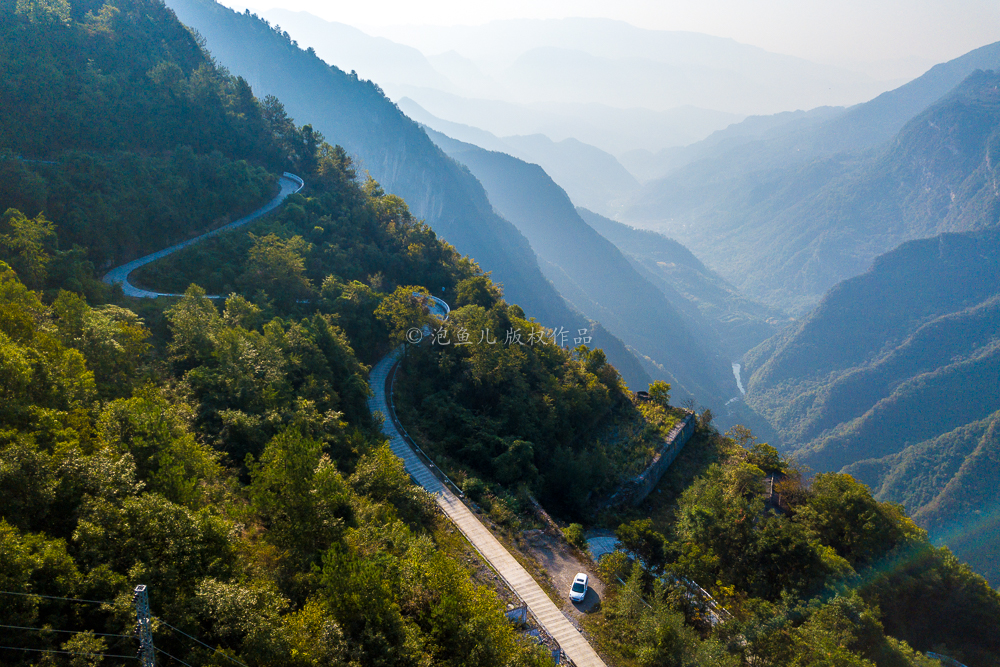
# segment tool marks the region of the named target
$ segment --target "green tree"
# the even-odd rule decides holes
[[[486,309],[492,308],[502,297],[502,290],[490,280],[488,273],[484,275],[473,276],[460,281],[456,287],[456,297],[454,306],[457,308],[468,305],[476,305]]]
[[[35,289],[43,288],[47,275],[47,266],[51,258],[47,248],[49,240],[55,237],[53,223],[46,219],[41,212],[32,220],[16,209],[8,209],[0,220],[0,229],[7,232],[0,235],[0,245],[4,250],[7,259],[26,285]]]
[[[531,488],[537,481],[539,474],[534,462],[534,448],[532,443],[518,439],[514,439],[503,453],[492,460],[496,479],[504,484],[511,485],[522,483]]]
[[[295,236],[285,241],[273,233],[261,237],[250,234],[253,244],[249,252],[245,272],[238,281],[249,292],[263,290],[278,304],[286,310],[299,301],[309,298],[314,290],[305,273],[305,258],[311,250],[311,245],[300,236]]]
[[[180,301],[165,312],[173,336],[168,349],[175,360],[189,367],[197,363],[204,362],[210,358],[215,345],[215,338],[222,327],[222,320],[214,303],[206,297],[204,289],[192,283]]]
[[[407,339],[407,332],[413,329],[419,329],[430,323],[430,317],[425,306],[418,295],[426,295],[428,290],[415,286],[400,286],[382,300],[375,312],[376,318],[390,329],[390,340],[395,344],[401,343]]]
[[[784,472],[785,468],[785,464],[777,450],[766,443],[754,443],[750,450],[747,461],[761,469],[766,473]]]
[[[251,480],[249,489],[251,501],[260,520],[266,524],[272,542],[284,548],[293,549],[304,558],[308,559],[331,546],[345,528],[345,521],[352,517],[346,484],[329,460],[323,457],[321,443],[304,437],[295,428],[286,428],[272,439],[266,446],[259,461],[250,460],[248,464]]]
[[[105,406],[97,425],[101,440],[116,453],[130,455],[135,462],[137,476],[150,490],[160,493],[173,502],[194,508],[205,505],[210,487],[219,484],[223,475],[218,453],[198,441],[189,430],[185,417],[191,408],[182,404],[174,405],[153,385],[145,385],[130,398],[111,401]]]
[[[403,518],[414,523],[419,523],[430,511],[430,500],[426,492],[413,485],[401,460],[395,455],[387,444],[383,444],[362,457],[349,481],[356,492],[380,501],[387,501],[396,507]]]
[[[622,524],[616,529],[616,536],[624,549],[639,557],[647,568],[658,570],[662,568],[666,560],[667,539],[661,534],[653,529],[651,519],[642,519]]]
[[[846,474],[834,473],[820,473],[813,481],[805,506],[800,508],[795,518],[822,543],[828,545],[854,566],[866,564],[883,555],[907,537],[915,537],[922,533],[905,514],[900,506],[876,501],[869,489]]]
[[[671,384],[661,380],[657,380],[649,385],[649,391],[650,399],[655,403],[665,408],[669,407],[669,403]]]

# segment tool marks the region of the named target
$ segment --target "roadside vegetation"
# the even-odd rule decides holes
[[[96,654],[133,655],[131,590],[148,585],[157,647],[191,665],[222,665],[230,658],[256,666],[545,665],[551,660],[506,620],[490,576],[462,561],[465,551],[392,454],[366,405],[369,367],[416,328],[435,324],[413,294],[442,294],[454,308],[448,326],[474,336],[540,329],[471,259],[461,256],[373,180],[359,178],[345,152],[289,118],[278,100],[254,98],[246,82],[229,76],[161,3],[143,1],[0,0],[3,76],[0,83],[0,298],[0,588],[6,604],[0,646],[81,653],[93,664],[125,664]],[[729,440],[713,432],[703,413],[698,434],[670,481],[670,505],[654,522],[626,514],[617,531],[639,566],[620,553],[608,560],[603,642],[625,665],[921,665],[927,662],[910,648],[948,653],[974,667],[997,664],[998,595],[945,550],[933,547],[897,506],[875,502],[866,488],[844,475],[807,476],[744,431]],[[645,465],[676,418],[665,386],[653,386],[650,403],[637,403],[600,349],[498,343],[448,348],[427,344],[409,349],[400,386],[400,418],[459,479],[515,544],[529,492],[562,517],[577,519],[573,540],[593,521],[587,505]],[[275,172],[292,168],[308,185],[268,219],[146,267],[139,280],[184,297],[133,301],[96,280],[110,266],[222,223],[272,197]],[[728,608],[734,619],[714,627],[667,574],[696,581]],[[62,657],[4,650],[4,665],[61,664]],[[777,473],[782,501],[764,497],[763,476]]]

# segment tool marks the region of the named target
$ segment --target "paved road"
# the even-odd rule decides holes
[[[387,396],[392,369],[401,356],[404,347],[400,346],[377,363],[370,372],[370,382],[375,394],[368,402],[370,410],[384,414],[383,433],[389,439],[391,448],[403,462],[408,473],[427,491],[432,495],[437,503],[479,552],[506,581],[528,606],[540,624],[557,641],[564,652],[577,667],[607,667],[587,641],[530,575],[469,509],[428,467],[409,445],[394,424],[389,410]]]
[[[370,373],[370,382],[376,394],[368,400],[369,410],[386,415],[383,430],[394,453],[402,459],[409,474],[434,497],[437,503],[473,545],[524,601],[539,622],[577,667],[607,667],[589,644],[528,573],[455,494],[439,480],[406,442],[393,423],[387,401],[387,382],[391,370],[402,354],[401,346],[377,363]],[[249,215],[223,227],[112,269],[102,278],[106,284],[121,284],[126,295],[142,298],[179,295],[149,291],[135,287],[128,280],[130,274],[140,267],[200,241],[249,223],[276,208],[289,195],[303,188],[302,179],[286,172],[281,179],[281,192],[268,204]],[[445,320],[451,310],[442,299],[431,296],[430,312]]]
[[[242,218],[217,229],[132,261],[128,263],[114,268],[101,279],[108,285],[120,284],[125,294],[132,297],[145,298],[155,298],[161,296],[182,296],[177,294],[148,291],[134,286],[129,280],[130,274],[140,267],[206,239],[250,223],[278,207],[287,196],[302,189],[303,181],[297,176],[286,172],[279,180],[281,190],[275,197],[261,208]]]

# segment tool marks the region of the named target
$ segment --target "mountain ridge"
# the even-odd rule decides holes
[[[647,184],[619,217],[640,226],[657,228],[674,235],[750,296],[801,314],[838,281],[864,271],[875,257],[910,239],[993,224],[996,195],[988,194],[995,163],[991,136],[998,119],[994,98],[997,74],[974,70],[939,100],[908,121],[892,141],[858,152],[819,154],[816,136],[826,124],[822,123],[771,141],[748,142],[680,168],[667,178]],[[1000,68],[1000,43],[976,55],[996,58]],[[734,259],[727,249],[735,244],[742,250]],[[968,65],[970,59],[957,59],[957,65]]]

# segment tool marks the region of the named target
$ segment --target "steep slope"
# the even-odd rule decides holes
[[[217,151],[228,157],[238,157],[279,166],[280,156],[260,126],[261,120],[245,82],[228,81],[214,67],[195,39],[162,4],[135,2],[102,11],[102,2],[84,0],[71,4],[2,3],[0,10],[0,116],[0,148],[42,159],[67,150],[159,152],[186,145],[198,153]],[[188,117],[201,117],[202,123],[187,123]],[[90,63],[81,70],[80,60]]]
[[[877,459],[864,460],[847,467],[845,471],[871,486],[880,500],[901,503],[919,524],[928,529],[932,538],[946,543],[959,557],[985,576],[996,586],[1000,580],[1000,529],[1000,410],[985,419],[965,425],[932,439],[913,445],[898,453]]]
[[[805,321],[755,348],[744,358],[749,374],[746,401],[778,431],[786,448],[808,465],[821,471],[843,469],[871,486],[880,499],[902,503],[914,519],[995,583],[1000,580],[997,564],[1000,542],[996,537],[998,501],[997,429],[1000,401],[1000,228],[912,241],[877,259],[869,272],[835,286]]]
[[[498,151],[541,166],[551,178],[565,190],[575,204],[606,213],[614,209],[616,205],[639,187],[638,181],[610,153],[572,138],[555,141],[543,134],[505,136],[501,138],[479,128],[443,120],[429,113],[413,100],[403,97],[397,104],[409,117],[449,137],[493,151]]]
[[[686,321],[702,341],[712,341],[712,347],[723,350],[728,359],[739,359],[746,352],[776,333],[779,325],[788,320],[781,312],[752,301],[742,295],[730,284],[708,268],[680,243],[656,232],[631,227],[579,207],[577,211],[584,221],[616,246],[642,275],[659,288],[668,301],[684,316]]]
[[[859,460],[882,457],[985,417],[1000,407],[996,384],[1000,369],[1000,230],[945,235],[908,243],[879,258],[869,272],[837,285],[799,326],[765,342],[746,356],[749,377],[747,400],[781,432],[787,446],[811,466],[823,470],[836,469]]]
[[[614,156],[598,148],[569,137],[557,142],[542,134],[506,136],[502,140],[511,148],[510,154],[526,161],[538,163],[554,181],[564,188],[574,204],[605,212],[614,211],[616,203],[638,189],[639,183],[618,161]]]
[[[49,251],[62,250],[48,268],[40,264],[31,287],[42,287],[42,276],[72,275],[75,285],[89,282],[83,276],[220,225],[265,203],[277,190],[274,173],[298,167],[281,138],[277,137],[246,82],[216,67],[191,33],[161,3],[130,1],[105,6],[100,2],[83,0],[65,5],[0,4],[0,212],[13,208],[55,223],[59,244],[44,230],[30,245]],[[299,135],[293,126],[287,138]]]
[[[981,47],[950,61],[936,65],[918,78],[895,89],[885,92],[869,101],[851,108],[843,115],[826,123],[815,131],[812,140],[817,150],[824,152],[837,152],[867,148],[891,139],[906,123],[945,95],[976,70],[994,70],[1000,65],[1000,42]]]
[[[790,123],[779,136],[734,146],[722,143],[705,157],[645,186],[620,217],[645,227],[661,229],[688,245],[713,268],[755,298],[801,312],[812,306],[822,293],[838,281],[865,270],[872,258],[904,241],[950,230],[973,229],[984,223],[972,219],[978,211],[988,213],[990,195],[981,182],[995,162],[987,156],[989,137],[997,123],[996,76],[973,69],[987,63],[1000,67],[1000,45],[990,45],[936,69],[905,87],[818,124],[798,127]],[[961,73],[968,78],[916,119],[909,115],[914,107],[930,99]],[[889,139],[885,132],[898,129],[903,118],[910,119],[890,143],[874,148],[875,143]],[[842,151],[846,149],[870,149],[863,153]]]
[[[541,168],[505,154],[487,151],[428,130],[429,135],[450,155],[467,166],[486,187],[495,206],[524,233],[541,259],[544,272],[566,298],[590,318],[597,320],[647,360],[647,368],[653,376],[668,379],[675,385],[677,397],[689,395],[711,405],[719,405],[736,392],[727,362],[716,350],[702,346],[692,334],[683,318],[658,289],[638,272],[612,243],[604,238],[582,220],[563,190],[556,185]]]
[[[505,289],[507,298],[550,326],[580,322],[542,275],[530,247],[515,227],[494,213],[483,189],[472,176],[433,145],[419,127],[399,111],[374,83],[359,80],[293,45],[286,34],[280,34],[254,15],[236,13],[210,0],[171,0],[168,4],[180,19],[203,35],[212,54],[231,71],[245,77],[259,95],[274,95],[281,99],[291,116],[309,120],[330,142],[342,145],[387,191],[405,198],[414,214],[424,219],[447,241],[479,262]]]

